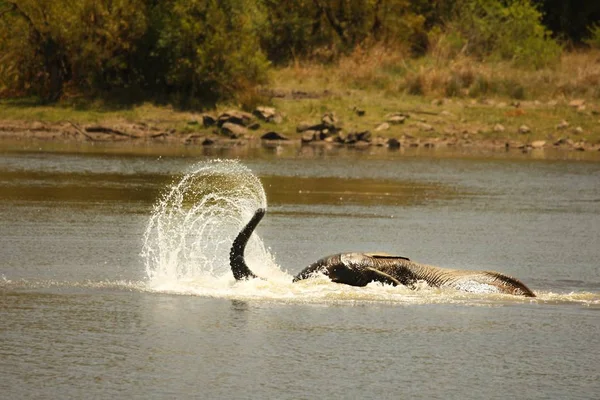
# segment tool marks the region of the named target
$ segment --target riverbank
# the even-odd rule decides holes
[[[245,146],[262,142],[301,146],[328,146],[410,148],[508,149],[526,152],[535,149],[555,148],[568,151],[600,151],[600,104],[581,99],[562,99],[546,101],[522,101],[495,99],[426,98],[422,96],[390,96],[357,90],[337,91],[310,91],[270,88],[263,90],[262,95],[269,107],[257,107],[250,113],[225,107],[206,113],[183,112],[147,104],[119,110],[96,108],[79,109],[62,106],[32,106],[5,102],[0,104],[0,140],[25,141],[140,143],[164,144],[179,146]]]

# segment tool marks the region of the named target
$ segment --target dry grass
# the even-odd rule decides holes
[[[482,62],[459,54],[448,58],[446,53],[434,50],[426,57],[415,59],[408,58],[404,51],[376,46],[368,49],[359,48],[333,65],[325,65],[306,62],[297,62],[291,66],[274,70],[271,75],[273,85],[282,89],[299,89],[317,91],[326,90],[333,92],[350,89],[372,91],[383,91],[388,94],[401,94],[422,95],[432,98],[440,97],[493,98],[542,100],[561,99],[580,97],[592,100],[600,100],[600,51],[594,50],[583,52],[565,52],[561,58],[560,63],[552,68],[537,70],[515,67],[511,62]]]

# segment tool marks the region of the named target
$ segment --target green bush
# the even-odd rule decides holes
[[[585,43],[594,48],[599,49],[600,49],[600,24],[592,24],[588,29],[589,34],[588,36],[584,41]]]
[[[145,97],[175,99],[182,105],[205,103],[233,97],[264,79],[268,63],[259,46],[258,36],[264,13],[259,2],[252,0],[167,0],[159,2],[144,0],[68,0],[42,1],[34,0],[0,1],[0,89],[9,94],[36,95],[51,101],[70,91],[91,95],[130,95],[136,92],[145,93]]]
[[[260,24],[260,10],[253,6],[255,2],[247,0],[174,0],[168,8],[162,10],[163,21],[159,36],[157,49],[165,60],[167,60],[166,81],[169,91],[176,93],[181,104],[185,106],[194,106],[199,102],[214,102],[222,98],[233,98],[238,91],[245,90],[250,86],[265,79],[268,63],[259,46],[257,31]]]
[[[552,65],[558,61],[562,48],[555,40],[550,37],[550,32],[542,25],[541,20],[542,15],[529,0],[509,0],[505,1],[493,0],[463,0],[457,3],[456,16],[448,26],[448,30],[458,32],[466,41],[465,51],[469,54],[484,58],[510,60],[518,65],[531,67],[537,69]]]

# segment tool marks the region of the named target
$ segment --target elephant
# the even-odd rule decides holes
[[[406,257],[381,253],[364,253],[352,252],[337,254],[325,257],[313,263],[304,269],[293,278],[294,282],[306,279],[318,273],[325,275],[333,282],[355,286],[365,286],[369,283],[375,281],[396,286],[401,285],[414,289],[417,282],[423,281],[432,287],[449,287],[460,291],[501,293],[529,297],[536,297],[535,293],[519,280],[501,273],[492,271],[461,270],[445,268],[413,262]],[[254,230],[266,213],[265,208],[260,208],[238,235],[234,241],[230,252],[230,264],[235,280],[258,278],[245,263],[244,252],[247,243]]]

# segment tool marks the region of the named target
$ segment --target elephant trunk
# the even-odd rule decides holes
[[[264,216],[267,210],[260,208],[255,213],[253,217],[241,231],[234,241],[230,251],[230,265],[235,279],[238,280],[253,278],[257,277],[249,268],[245,262],[244,252],[248,241],[256,227]]]

